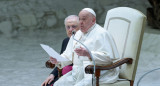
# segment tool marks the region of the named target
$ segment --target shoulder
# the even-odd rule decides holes
[[[110,34],[108,31],[99,25],[97,24],[95,28],[97,29],[95,30],[94,34],[95,32],[94,36],[98,39],[104,38],[105,39],[109,39],[111,35]]]
[[[69,39],[69,37],[67,37],[63,40],[66,41],[70,40]]]
[[[98,35],[103,35],[107,34],[107,30],[102,27],[98,24],[97,23],[95,27],[96,29],[95,30],[97,34],[98,32]]]
[[[65,43],[69,41],[69,37],[66,37],[63,41],[63,43]]]
[[[78,37],[79,38],[82,34],[81,30],[78,30],[75,35],[76,39]]]

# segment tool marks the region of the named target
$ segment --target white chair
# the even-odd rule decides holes
[[[104,28],[109,31],[113,38],[115,42],[121,59],[113,64],[114,65],[102,66],[97,66],[96,69],[96,74],[95,74],[97,78],[96,79],[97,81],[96,86],[133,86],[133,85],[135,78],[137,68],[139,57],[141,46],[143,36],[146,17],[144,14],[137,10],[132,8],[126,7],[118,7],[110,10],[108,12],[106,16],[105,25],[104,23]],[[120,66],[120,73],[119,77],[125,80],[119,80],[116,82],[112,84],[103,84],[99,83],[99,79],[100,71],[105,69],[108,70]],[[86,67],[86,73],[93,73],[93,67],[94,66],[90,65]],[[128,63],[126,64],[123,63]]]

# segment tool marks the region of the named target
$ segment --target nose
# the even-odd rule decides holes
[[[73,28],[70,28],[69,31],[72,31]]]

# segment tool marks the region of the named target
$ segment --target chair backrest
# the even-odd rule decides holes
[[[131,58],[133,59],[133,63],[130,65],[125,64],[120,67],[120,78],[122,78],[130,80],[134,80],[137,68],[141,46],[144,30],[144,25],[146,20],[146,16],[144,14],[137,10],[132,8],[126,7],[117,7],[112,9],[107,12],[106,18],[104,26],[104,28],[108,30],[112,36],[116,44],[120,57],[120,58],[124,58],[126,57]]]

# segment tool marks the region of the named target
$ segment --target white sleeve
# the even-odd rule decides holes
[[[66,61],[60,62],[57,64],[57,67],[61,69],[62,68],[70,64],[72,64],[72,50],[73,52],[72,45],[73,45],[72,41],[73,41],[72,37],[71,37],[67,45],[66,50],[60,55],[63,57],[68,59],[70,61]]]
[[[113,58],[112,45],[111,47],[110,41],[107,35],[103,33],[101,34],[100,34],[94,38],[94,43],[89,43],[92,44],[87,46],[90,47],[92,56],[93,56],[93,60],[94,59],[96,64],[99,65],[107,65],[112,63],[111,57],[112,58]],[[80,60],[89,60],[89,59],[83,56],[79,57],[82,59]]]

